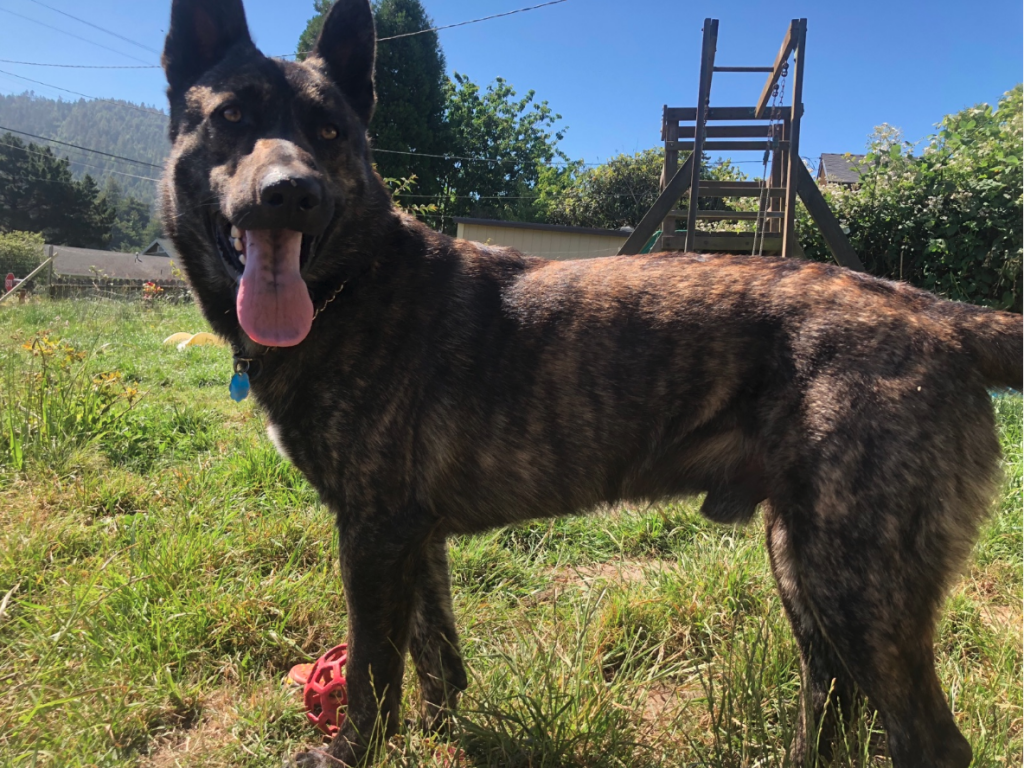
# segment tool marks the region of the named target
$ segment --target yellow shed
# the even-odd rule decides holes
[[[483,219],[456,217],[457,237],[487,244],[512,247],[525,254],[558,260],[591,258],[614,255],[630,235],[631,230],[612,230],[532,223],[512,222]]]

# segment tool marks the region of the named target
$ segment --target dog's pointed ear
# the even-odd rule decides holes
[[[310,54],[311,63],[317,64],[317,58],[328,76],[335,82],[364,124],[368,125],[373,113],[375,99],[373,78],[376,40],[373,16],[369,0],[337,0],[329,12],[319,37]]]
[[[162,63],[172,94],[182,92],[192,85],[207,71],[223,59],[229,50],[239,44],[252,44],[241,0],[173,0],[170,27],[166,40],[162,58]]]

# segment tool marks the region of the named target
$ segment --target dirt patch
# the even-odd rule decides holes
[[[662,726],[673,721],[679,717],[680,711],[686,702],[700,695],[700,690],[689,690],[680,686],[672,686],[665,684],[658,684],[651,687],[648,691],[641,715],[642,720],[646,723],[656,726]]]
[[[556,585],[565,586],[576,584],[588,585],[600,581],[628,584],[644,581],[652,574],[667,571],[679,571],[675,561],[651,559],[652,560],[617,560],[578,566],[551,569],[549,573]]]
[[[984,623],[992,630],[998,633],[1012,634],[1018,637],[1024,636],[1024,619],[1020,606],[990,605],[981,608],[981,616]]]
[[[212,756],[233,741],[232,727],[239,718],[234,704],[237,700],[237,691],[230,689],[221,689],[206,697],[201,705],[202,713],[196,722],[189,727],[171,731],[158,739],[151,754],[140,761],[140,768],[180,768],[212,765]]]

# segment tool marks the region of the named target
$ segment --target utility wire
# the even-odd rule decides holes
[[[495,163],[518,163],[521,161],[514,159],[506,159],[483,157],[476,157],[434,154],[427,153],[373,148],[372,153],[395,154],[416,157],[421,157],[441,159],[452,161],[482,162]],[[566,165],[574,164],[574,161],[568,160],[566,161],[547,161],[542,164],[549,166]],[[580,163],[585,166],[593,166],[600,165],[599,163]]]
[[[160,182],[159,178],[147,177],[94,165],[75,158],[63,158],[59,155],[47,153],[24,146],[19,146],[0,141],[0,147],[4,147],[19,150],[28,154],[59,159],[65,159],[70,163],[97,170],[103,173],[111,173],[130,178],[155,182]]]
[[[404,33],[378,39],[378,43],[415,36],[427,33],[459,27],[508,16],[566,2],[568,0],[551,0],[541,4],[492,15],[471,20]],[[277,58],[293,57],[302,54],[310,53],[312,49],[293,54],[284,54]]]
[[[541,4],[470,20],[397,35],[378,39],[377,42],[385,42],[393,40],[436,31],[454,28],[530,11],[549,6],[563,3],[569,0],[551,0]],[[85,69],[159,69],[161,65],[155,64],[131,65],[94,65],[72,64],[57,64],[41,62],[33,62],[14,60],[0,59],[2,63],[49,67]],[[276,56],[275,58],[288,58],[300,55],[297,53],[290,53]],[[5,11],[30,21],[36,21],[10,11]],[[302,51],[303,55],[310,51]],[[0,12],[6,9],[0,8]],[[134,59],[141,62],[141,59]],[[34,22],[41,24],[43,22]]]
[[[166,113],[158,110],[136,105],[125,101],[114,99],[93,96],[44,82],[25,77],[21,75],[9,72],[4,70],[0,70],[0,74],[6,75],[50,88],[97,101],[113,103],[150,115],[156,115],[166,119],[167,117]]]
[[[149,64],[139,65],[95,65],[65,64],[34,62],[4,59],[0,58],[0,63],[15,64],[19,65],[58,68],[79,69],[103,69],[122,70],[159,69],[161,65],[153,65]]]
[[[2,126],[0,126],[0,131],[5,132],[9,132],[33,138],[66,146],[123,161],[157,169],[162,170],[163,166],[136,159],[129,158],[63,141],[37,135]]]
[[[147,51],[160,56],[160,52],[154,49],[113,31],[107,29],[91,22],[44,3],[39,0],[30,0],[31,2],[72,19],[93,28]]]
[[[0,8],[0,11],[53,30],[93,45],[146,64],[144,60],[130,54],[125,53],[67,31],[24,15],[15,12],[5,8]],[[151,66],[159,66],[157,65],[148,65]],[[82,68],[86,68],[83,64]]]

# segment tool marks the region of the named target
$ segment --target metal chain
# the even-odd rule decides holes
[[[789,65],[786,61],[782,67],[780,79],[774,86],[770,105],[771,115],[769,126],[771,137],[771,146],[765,150],[763,162],[762,185],[762,192],[758,200],[758,216],[755,220],[755,231],[752,246],[752,255],[763,256],[763,250],[767,217],[767,205],[770,199],[769,193],[768,166],[769,157],[772,150],[777,150],[779,138],[776,128],[780,121],[775,116],[776,104],[781,105],[784,98],[785,88]]]
[[[325,310],[327,306],[335,300],[345,287],[348,281],[347,280],[342,282],[339,286],[331,295],[314,313],[313,320],[315,321],[321,312]]]

